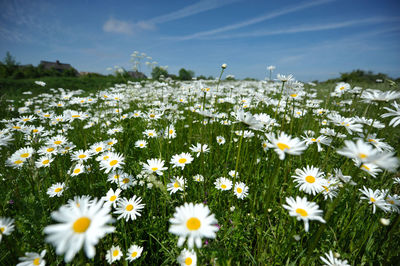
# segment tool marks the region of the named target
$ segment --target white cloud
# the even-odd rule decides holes
[[[130,35],[133,34],[134,25],[132,23],[120,20],[114,19],[115,18],[111,18],[107,20],[103,26],[103,30],[106,32],[117,33]]]
[[[199,13],[218,8],[236,2],[243,0],[203,0],[196,3],[166,14],[159,16],[146,20],[139,21],[134,23],[128,21],[124,21],[111,18],[103,25],[103,30],[106,32],[110,32],[123,34],[130,35],[137,31],[144,30],[152,30],[156,29],[156,25],[171,21],[172,21],[195,15]]]
[[[302,10],[308,8],[329,3],[335,0],[318,0],[302,3],[299,5],[295,5],[281,9],[281,10],[270,12],[261,16],[237,23],[218,28],[211,30],[200,32],[185,36],[176,37],[172,37],[172,39],[180,40],[184,40],[197,39],[202,37],[207,36],[213,35],[219,33],[242,28],[268,20],[284,15]]]

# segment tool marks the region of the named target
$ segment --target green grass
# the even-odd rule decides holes
[[[114,137],[119,141],[113,148],[125,158],[124,171],[137,178],[143,168],[140,163],[152,158],[161,158],[169,169],[156,178],[162,185],[153,184],[152,188],[139,184],[121,193],[123,197],[130,198],[134,195],[142,197],[145,207],[137,220],[124,223],[118,219],[114,224],[116,231],[104,237],[96,247],[96,257],[92,260],[86,259],[82,249],[71,264],[105,264],[105,254],[112,245],[119,245],[124,253],[131,244],[135,243],[144,247],[144,252],[137,262],[143,265],[174,265],[181,250],[177,245],[177,237],[169,233],[169,220],[173,215],[176,207],[186,202],[205,203],[215,215],[220,227],[216,239],[208,239],[208,244],[197,250],[198,265],[247,265],[251,264],[274,265],[321,265],[319,257],[332,250],[354,265],[367,264],[395,264],[399,259],[400,253],[397,247],[400,242],[399,213],[385,213],[379,209],[373,215],[371,206],[364,200],[360,200],[359,188],[388,189],[391,195],[400,193],[400,186],[392,183],[396,174],[385,171],[373,178],[358,168],[348,159],[335,153],[343,144],[343,139],[333,138],[332,147],[318,153],[316,145],[312,145],[300,156],[286,155],[285,160],[280,160],[274,150],[263,151],[261,143],[265,137],[262,132],[254,131],[255,137],[242,139],[233,131],[248,129],[244,123],[221,125],[218,121],[202,125],[204,117],[188,109],[206,98],[206,103],[220,113],[228,113],[230,121],[236,121],[230,114],[235,106],[229,103],[218,103],[202,94],[186,96],[177,86],[156,89],[148,85],[147,90],[123,89],[127,100],[120,104],[124,114],[138,110],[148,112],[155,107],[153,100],[162,100],[162,95],[168,96],[168,103],[179,105],[177,111],[173,109],[164,112],[161,119],[156,121],[142,118],[121,119],[118,113],[105,113],[99,124],[85,129],[86,121],[75,120],[65,134],[68,140],[76,145],[75,150],[88,150],[91,144]],[[56,223],[49,215],[75,196],[86,195],[99,198],[106,195],[108,189],[118,187],[107,182],[107,175],[102,171],[94,158],[85,163],[93,169],[89,172],[71,178],[70,170],[73,165],[69,155],[57,155],[49,168],[37,168],[28,164],[21,169],[6,167],[5,162],[15,151],[22,147],[31,146],[36,150],[44,146],[45,137],[29,145],[21,132],[14,132],[14,141],[1,149],[0,162],[3,166],[1,171],[0,190],[3,199],[0,213],[1,217],[15,218],[15,231],[9,235],[4,235],[0,247],[0,264],[16,264],[24,252],[37,252],[47,249],[45,259],[49,265],[60,265],[64,256],[56,256],[54,247],[45,242],[44,227]],[[35,102],[30,108],[32,114],[37,104],[43,111],[51,110],[60,116],[64,109],[80,110],[88,113],[91,117],[116,107],[108,107],[98,90],[113,86],[109,79],[43,78],[47,85],[43,88],[33,84],[34,80],[10,81],[0,81],[4,99],[14,99],[13,103],[2,101],[1,110],[4,119],[16,118],[20,116],[16,111],[5,110],[9,104],[20,108],[28,98]],[[338,191],[338,196],[332,200],[325,200],[321,194],[314,196],[306,194],[295,187],[292,176],[297,168],[301,168],[311,164],[327,174],[333,172],[333,168],[340,168],[345,175],[351,175],[357,186],[345,184]],[[320,105],[339,112],[345,117],[362,116],[368,104],[349,94],[334,100],[327,96],[335,84],[321,84],[316,87],[319,99],[325,100]],[[304,197],[318,204],[323,213],[326,224],[311,220],[309,233],[304,231],[304,222],[295,220],[282,205],[286,203],[285,197]],[[290,109],[292,102],[286,107],[291,120],[272,132],[282,131],[300,138],[305,130],[313,130],[319,136],[320,122],[325,117],[318,117],[305,104],[311,88],[306,85],[306,98],[295,103],[309,112],[301,118],[294,118]],[[42,93],[50,93],[48,88],[60,88],[68,90],[83,89],[86,96],[98,99],[97,103],[89,105],[68,104],[63,108],[51,107],[48,103],[59,99],[60,95],[54,92],[51,97],[44,97]],[[221,191],[216,189],[214,183],[217,178],[223,176],[233,180],[227,173],[236,169],[239,174],[238,180],[249,186],[249,196],[242,200],[236,198],[232,191]],[[183,169],[173,168],[169,163],[173,155],[188,152],[191,145],[197,143],[208,144],[210,152],[197,158]],[[135,148],[135,140],[144,139],[143,131],[147,129],[163,130],[173,123],[178,134],[175,139],[156,138],[147,140],[149,144],[146,149]],[[400,129],[387,126],[383,130],[371,129],[400,153]],[[170,195],[166,190],[166,185],[173,176],[182,176],[188,181],[186,191]],[[65,182],[69,188],[60,197],[50,198],[45,192],[55,182]],[[52,137],[68,122],[52,126],[46,120],[37,119],[30,124],[37,126],[43,125]],[[274,106],[261,102],[247,109],[253,114],[262,112],[274,116]],[[377,119],[387,125],[390,120],[378,117],[385,111],[372,104],[366,114],[367,118]],[[354,108],[344,112],[334,102],[355,99]],[[259,98],[235,88],[236,99],[250,98],[254,104]],[[383,84],[350,84],[367,88],[389,89]],[[238,82],[233,85],[222,83],[219,90],[230,96],[230,85],[239,88]],[[107,130],[120,125],[124,131],[113,136],[107,135]],[[354,139],[354,135],[347,134],[344,128],[331,125],[335,130],[348,135],[347,139]],[[202,174],[205,178],[204,183],[193,182],[192,176]],[[379,221],[382,216],[391,220],[390,226],[382,226]],[[224,145],[217,145],[216,136],[223,136],[227,140]],[[284,112],[277,112],[277,122],[282,124]],[[179,96],[184,96],[188,103],[177,103]],[[32,90],[33,95],[20,95],[25,90]],[[279,99],[282,95],[269,93],[269,97]],[[111,122],[110,126],[101,126],[107,121]],[[369,127],[364,125],[365,131],[369,131]]]

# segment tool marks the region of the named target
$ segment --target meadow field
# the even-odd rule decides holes
[[[128,265],[396,265],[400,260],[400,196],[399,154],[400,150],[400,90],[398,84],[386,81],[379,83],[302,83],[290,75],[278,75],[274,81],[200,81],[146,80],[139,82],[126,81],[104,87],[73,89],[61,85],[36,82],[26,83],[13,93],[4,93],[1,98],[0,155],[1,173],[0,244],[0,265]]]

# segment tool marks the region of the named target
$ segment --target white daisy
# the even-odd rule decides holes
[[[143,247],[136,245],[132,244],[128,250],[126,256],[127,254],[126,260],[130,262],[131,262],[139,258],[140,257],[143,250]]]
[[[177,259],[179,264],[182,266],[197,265],[197,256],[195,251],[193,250],[187,250],[186,248],[182,250],[178,258]]]
[[[45,266],[46,262],[44,259],[43,259],[46,253],[46,250],[44,250],[39,254],[35,252],[26,252],[24,257],[21,257],[19,258],[20,262],[16,265],[19,266],[33,266],[31,265],[40,266]]]
[[[298,220],[304,220],[305,230],[307,233],[309,229],[309,220],[317,220],[323,223],[325,223],[325,221],[322,217],[322,210],[319,210],[319,206],[316,203],[307,201],[307,197],[301,198],[297,196],[295,201],[292,197],[286,197],[286,201],[288,205],[284,204],[283,203],[283,207],[289,211],[289,215],[291,216],[295,216]]]
[[[116,261],[120,260],[123,255],[119,246],[118,245],[116,246],[112,246],[111,249],[106,252],[106,259],[109,264],[111,264]]]
[[[54,196],[61,197],[65,189],[67,189],[67,186],[66,188],[65,183],[57,183],[53,185],[47,190],[47,194],[51,197],[56,197]]]
[[[185,165],[190,163],[193,161],[193,157],[188,153],[182,153],[178,155],[178,154],[172,156],[170,163],[173,164],[173,168],[178,167],[182,167],[180,168],[184,169]]]
[[[169,229],[169,232],[178,236],[179,236],[178,243],[178,247],[181,247],[188,237],[188,246],[191,250],[195,244],[199,249],[202,245],[201,237],[215,238],[218,230],[217,223],[214,214],[210,214],[210,211],[208,207],[202,204],[185,203],[185,204],[175,209],[174,217],[169,219],[171,225]]]
[[[115,228],[106,224],[113,222],[113,219],[109,213],[110,209],[106,207],[103,207],[103,201],[95,199],[90,205],[88,200],[81,201],[80,206],[72,206],[68,207],[64,205],[57,211],[51,213],[52,218],[60,223],[47,226],[43,231],[47,234],[46,241],[52,244],[56,249],[56,253],[60,255],[65,253],[65,261],[70,262],[83,246],[88,258],[93,258],[95,254],[95,246],[99,240],[109,233],[114,232]]]
[[[147,164],[145,163],[143,163],[143,167],[146,172],[152,174],[152,173],[156,173],[158,175],[163,175],[163,171],[169,169],[166,167],[164,167],[164,161],[160,159],[149,159],[151,160],[147,160]]]
[[[324,190],[323,186],[327,186],[327,182],[324,178],[325,174],[322,172],[320,172],[319,168],[314,168],[316,167],[312,166],[311,167],[307,165],[305,168],[301,169],[296,169],[295,173],[297,174],[293,176],[291,176],[295,179],[294,181],[298,184],[295,186],[300,188],[298,189],[301,191],[307,192],[305,193],[315,195],[317,194]]]
[[[120,214],[117,219],[119,220],[119,219],[123,218],[127,221],[129,221],[129,219],[134,220],[136,220],[136,216],[141,216],[140,212],[139,211],[144,208],[145,204],[140,204],[142,200],[143,199],[134,195],[131,199],[121,198],[116,209],[117,210],[113,212],[116,214]]]

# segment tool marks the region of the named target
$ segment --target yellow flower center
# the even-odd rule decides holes
[[[360,167],[366,169],[368,171],[370,171],[370,168],[364,164]]]
[[[376,200],[375,199],[371,197],[370,200],[372,202],[376,202]]]
[[[179,188],[180,187],[178,182],[175,182],[173,186],[176,188]]]
[[[78,156],[80,159],[86,158],[86,155],[84,154],[82,154]]]
[[[156,116],[154,114],[150,114],[150,117],[153,118]]]
[[[0,233],[3,233],[5,231],[5,227],[1,227],[0,229]]]
[[[286,149],[288,149],[289,151],[290,147],[289,146],[283,143],[279,142],[280,143],[277,143],[278,148],[283,151]]]
[[[13,126],[14,129],[21,129],[21,127],[17,126]]]
[[[191,265],[192,263],[192,259],[189,257],[188,256],[185,260],[185,265]]]
[[[183,164],[188,160],[186,158],[182,158],[177,161],[181,164]]]
[[[72,118],[76,118],[80,117],[80,115],[72,115]]]
[[[307,211],[303,210],[305,209],[297,208],[296,211],[296,213],[300,214],[302,217],[307,217],[308,215]]]
[[[16,164],[21,164],[23,162],[21,160],[17,160],[13,163]]]
[[[367,155],[363,153],[359,153],[359,157],[362,159],[364,159],[368,156]]]
[[[111,146],[112,144],[113,146],[113,142],[108,142],[107,144]]]
[[[32,132],[36,133],[40,130],[37,129],[33,129]]]
[[[137,256],[137,252],[135,251],[131,254],[131,258],[132,256],[133,258]]]
[[[129,183],[130,179],[128,178],[124,178],[123,181],[124,185],[125,184]]]
[[[57,193],[61,191],[63,189],[61,188],[57,188],[53,191]]]
[[[40,265],[40,258],[35,258],[33,261],[33,265]]]
[[[297,97],[297,94],[292,94],[289,96],[293,97]]]
[[[169,130],[169,134],[173,134],[174,131],[173,130]]]
[[[193,217],[189,219],[188,219],[186,223],[187,228],[191,231],[198,230],[200,228],[201,224],[200,220],[198,218],[194,217]]]
[[[45,151],[50,152],[51,152],[55,150],[54,148],[49,148]]]
[[[224,184],[222,184],[221,187],[222,189],[226,189],[228,187]]]
[[[393,205],[396,203],[392,200],[388,200],[389,203]]]
[[[23,158],[27,158],[29,155],[29,153],[23,153],[25,154],[21,154],[20,157]]]
[[[49,114],[45,114],[45,115],[43,116],[47,118],[51,116]]]
[[[236,191],[240,194],[241,194],[243,190],[241,189],[243,188],[237,188]]]
[[[308,175],[310,176],[306,176],[305,181],[306,179],[306,182],[310,183],[314,183],[315,181],[315,177]]]
[[[116,256],[118,256],[119,252],[118,250],[114,250],[113,253],[114,258]]]
[[[91,223],[91,220],[87,217],[81,217],[75,221],[73,225],[73,229],[75,233],[84,233],[89,227]]]
[[[341,89],[339,90],[344,90],[346,88],[343,86],[339,88]]]
[[[99,147],[94,150],[97,152],[98,152],[102,151],[102,147]]]
[[[132,211],[133,210],[133,206],[134,205],[130,204],[126,206],[126,210],[128,211]]]
[[[110,201],[115,201],[117,197],[114,195],[110,197]]]
[[[75,174],[76,174],[80,172],[82,170],[78,168],[73,171]]]
[[[58,140],[53,142],[55,143],[54,144],[58,145],[62,143],[62,141]]]
[[[152,171],[157,171],[159,169],[156,167],[151,168]]]
[[[311,141],[315,142],[317,140],[314,138],[312,138]]]
[[[117,164],[118,162],[118,160],[113,160],[110,162],[110,166],[113,166]]]

